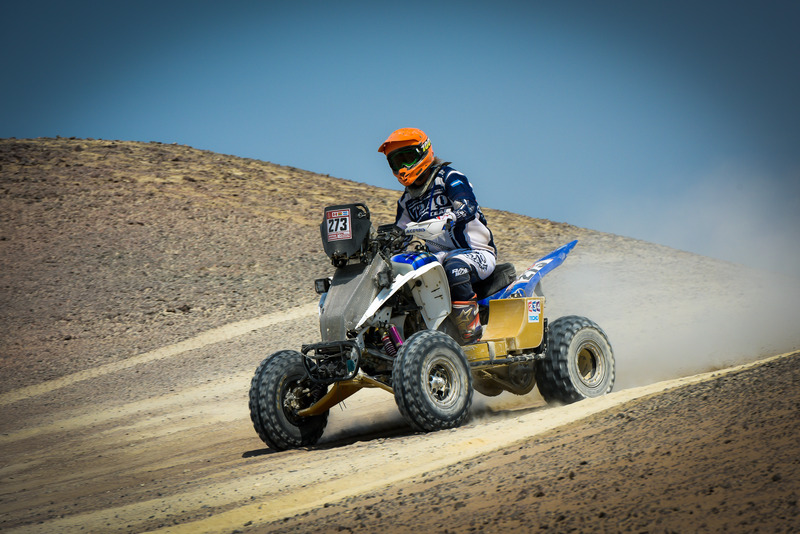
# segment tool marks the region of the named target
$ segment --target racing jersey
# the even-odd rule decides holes
[[[487,222],[477,202],[471,185],[466,176],[448,165],[444,165],[438,169],[435,177],[425,193],[414,199],[406,190],[397,203],[397,212],[395,224],[403,230],[411,222],[419,222],[441,216],[450,211],[456,215],[456,221],[449,231],[434,240],[426,240],[426,244],[432,253],[461,249],[484,250],[496,257],[497,251],[493,241],[493,236],[488,227]]]

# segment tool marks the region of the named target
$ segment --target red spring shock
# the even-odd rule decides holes
[[[384,347],[384,350],[389,357],[395,357],[397,353],[395,346],[390,337],[388,332],[384,331],[381,339]]]
[[[403,342],[397,329],[393,324],[390,324],[389,329],[389,333],[390,337],[396,348],[402,347]]]

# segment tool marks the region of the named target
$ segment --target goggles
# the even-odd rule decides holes
[[[420,145],[403,147],[394,151],[387,155],[388,162],[392,170],[396,172],[404,168],[407,169],[411,168],[421,161],[427,153],[431,144],[429,140]]]

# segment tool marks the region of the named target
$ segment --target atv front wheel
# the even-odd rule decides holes
[[[415,429],[425,431],[435,431],[459,426],[467,419],[473,396],[472,375],[464,352],[455,340],[442,332],[427,330],[412,335],[401,347],[395,361],[392,374],[394,395],[401,414]]]
[[[302,362],[302,354],[296,351],[285,350],[275,353],[263,360],[252,378],[249,396],[250,415],[255,429],[260,438],[271,448],[278,451],[297,447],[315,445],[320,438],[327,423],[328,412],[316,416],[302,417],[297,415],[298,411],[314,404],[324,396],[327,388],[311,381],[308,377]]]
[[[603,330],[591,320],[578,316],[568,316],[557,319],[548,326],[546,358],[536,364],[536,379],[540,393],[548,403],[557,402],[568,404],[586,398],[597,397],[610,392],[613,387],[615,378],[615,362],[610,344]]]

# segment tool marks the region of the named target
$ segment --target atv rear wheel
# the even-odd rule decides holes
[[[260,438],[271,448],[278,451],[297,447],[315,445],[320,438],[327,423],[328,412],[316,416],[302,417],[297,415],[298,411],[312,405],[324,396],[327,388],[311,381],[308,377],[302,362],[302,354],[296,351],[285,350],[275,353],[263,360],[252,378],[249,396],[250,415],[255,429]]]
[[[615,363],[612,350],[606,335],[598,325],[585,317],[575,316],[568,316],[557,319],[549,325],[547,335],[547,348],[544,360],[539,361],[536,367],[536,379],[540,393],[548,403],[557,402],[568,404],[586,398],[597,397],[610,392],[613,387],[615,378]]]
[[[395,361],[392,374],[394,395],[401,414],[415,429],[425,431],[434,431],[460,426],[468,417],[473,395],[472,377],[467,359],[459,344],[451,337],[439,331],[425,330],[412,335],[401,347]]]

